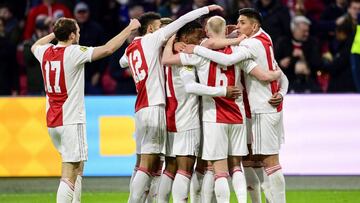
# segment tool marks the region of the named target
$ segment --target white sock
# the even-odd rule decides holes
[[[247,189],[250,195],[252,203],[261,203],[261,184],[259,179],[253,167],[244,167],[245,177],[246,179]]]
[[[147,197],[146,202],[149,203],[155,202],[155,201],[157,197],[159,186],[160,178],[161,177],[156,174],[155,173],[151,182]]]
[[[201,186],[203,181],[204,175],[204,174],[195,170],[195,171],[192,176],[190,186],[190,197],[191,203],[200,203],[201,199]]]
[[[174,174],[169,173],[168,171],[164,171],[162,175],[161,176],[160,181],[157,198],[157,202],[160,203],[168,203],[170,198],[170,195],[174,179]]]
[[[214,188],[217,202],[220,203],[229,203],[230,201],[230,190],[227,178],[230,175],[227,173],[225,174],[216,174],[215,177],[215,186]]]
[[[81,201],[82,184],[82,177],[81,175],[77,175],[77,178],[76,179],[74,192],[73,199],[72,203],[80,203]]]
[[[202,184],[201,191],[201,202],[206,203],[212,202],[212,200],[214,197],[214,184],[215,186],[214,174],[212,170],[207,170],[205,173]]]
[[[238,167],[234,167],[231,171],[232,175],[232,184],[239,203],[246,203],[247,201],[247,192],[246,181],[245,176],[241,169],[241,167],[237,166]]]
[[[131,189],[132,193],[130,195],[128,203],[140,203],[143,195],[145,192],[146,188],[150,186],[150,183],[152,178],[150,173],[145,169],[143,169],[139,167],[139,168],[135,176],[131,185]]]
[[[263,190],[266,200],[266,202],[273,202],[272,200],[272,196],[271,191],[269,179],[267,175],[266,174],[264,167],[260,167],[262,168],[253,168],[255,172],[258,177],[261,184],[261,189]]]
[[[269,180],[271,190],[272,198],[273,198],[272,201],[278,203],[284,203],[286,202],[285,187],[285,180],[280,165],[275,165],[277,166],[270,167],[265,169]]]
[[[188,195],[190,188],[190,186],[191,174],[183,170],[178,170],[176,175],[174,181],[172,189],[173,202],[176,203],[187,203],[188,201]]]
[[[57,194],[56,202],[59,203],[71,203],[73,199],[74,189],[75,185],[68,180],[69,179],[63,178],[60,181],[58,189]]]

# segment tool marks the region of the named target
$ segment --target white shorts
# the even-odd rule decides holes
[[[203,160],[219,160],[228,158],[228,156],[246,156],[248,153],[247,145],[247,141],[246,126],[243,124],[228,124],[207,122],[203,122],[203,129],[204,135],[202,157]]]
[[[166,137],[166,119],[165,110],[164,106],[150,106],[142,109],[135,113],[135,125],[136,129],[135,133],[136,143],[136,148],[137,146],[136,153],[139,154],[154,154],[165,153],[165,145],[164,145]]]
[[[170,132],[167,132],[166,140],[165,145],[166,145],[165,156],[167,157],[171,157],[175,158],[177,156],[173,153],[174,137],[174,133]]]
[[[88,158],[88,148],[86,134],[86,126],[84,122],[79,124],[75,124],[60,126],[53,128],[48,128],[48,131],[54,145],[60,154],[62,158],[62,162],[75,162],[86,161]]]
[[[269,155],[278,154],[280,149],[281,144],[284,143],[284,138],[283,117],[282,112],[278,112],[274,113],[252,114],[252,131],[253,135],[252,140],[252,151],[254,155],[256,154]]]
[[[200,128],[196,128],[198,129],[191,129],[186,131],[173,133],[169,131],[169,134],[172,134],[173,139],[172,154],[176,155],[177,156],[197,156],[199,151],[200,139]]]

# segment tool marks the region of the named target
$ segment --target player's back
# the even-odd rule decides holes
[[[56,46],[49,44],[37,48],[34,53],[39,62],[40,60],[46,95],[47,123],[48,127],[54,127],[78,123],[85,123],[84,91],[84,62],[91,62],[91,59],[93,48],[76,45],[64,46]]]
[[[201,127],[200,126],[199,113],[199,97],[194,94],[190,94],[186,92],[185,85],[182,79],[182,75],[186,74],[186,77],[192,77],[193,80],[196,81],[195,68],[191,67],[181,67],[173,65],[174,66],[165,66],[166,88],[166,105],[167,127],[169,132],[179,132],[197,128]]]
[[[136,112],[145,107],[157,105],[165,105],[165,84],[164,71],[160,62],[160,57],[162,41],[157,41],[156,34],[152,33],[146,35],[142,37],[136,37],[127,48],[125,54],[128,59],[128,63],[132,73],[135,82],[138,95],[135,106],[135,110]]]
[[[268,103],[268,101],[271,97],[273,93],[278,92],[279,88],[277,81],[273,81],[270,83],[258,81],[255,77],[246,74],[246,85],[248,94],[248,98],[250,103],[252,113],[268,113],[281,111],[281,105],[277,108],[275,108]],[[277,65],[274,55],[272,42],[270,36],[261,29],[257,33],[249,39],[244,40],[241,44],[250,48],[251,51],[255,57],[253,61],[266,71],[275,70]],[[247,61],[244,61],[236,65],[242,66]]]
[[[237,99],[232,99],[224,97],[216,97],[202,96],[203,116],[203,121],[222,123],[227,123],[236,124],[243,123],[243,116],[244,110],[242,96]],[[201,66],[197,67],[200,83],[210,86],[214,87],[219,86],[235,86],[242,87],[240,80],[240,69],[236,69],[234,65],[226,67],[218,64],[214,62],[203,58],[204,62]],[[227,54],[231,54],[233,50],[232,47],[227,47],[218,51]]]

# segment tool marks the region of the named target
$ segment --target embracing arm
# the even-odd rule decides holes
[[[163,51],[162,60],[162,64],[165,65],[181,65],[181,62],[179,54],[174,54],[173,51],[173,46],[175,38],[175,35],[173,35],[168,41]]]
[[[282,72],[279,70],[272,71],[264,70],[259,66],[258,65],[252,69],[249,73],[250,75],[254,77],[260,81],[265,82],[270,82],[276,80],[280,78]]]
[[[253,55],[251,54],[249,49],[244,46],[239,46],[238,51],[235,52],[231,54],[226,54],[214,51],[201,46],[195,46],[192,52],[191,47],[189,44],[186,49],[186,53],[191,53],[191,52],[215,62],[222,65],[229,66],[238,63],[243,60],[253,58]]]
[[[283,96],[285,96],[287,94],[288,90],[289,82],[286,75],[281,71],[280,84],[280,88],[278,92]]]
[[[163,36],[165,40],[169,38],[174,34],[182,27],[189,22],[190,22],[198,18],[203,15],[207,14],[211,11],[218,10],[222,10],[222,7],[215,5],[211,5],[209,6],[203,7],[192,11],[182,16],[173,22],[162,28],[158,31],[162,32]]]
[[[245,35],[241,35],[241,36],[234,38],[210,38],[205,40],[201,45],[202,46],[211,49],[220,49],[224,48],[228,46],[234,45],[239,45],[241,41],[245,39],[246,37]]]

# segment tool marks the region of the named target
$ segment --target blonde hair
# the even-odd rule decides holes
[[[225,19],[220,16],[214,16],[210,18],[209,18],[206,25],[207,29],[212,32],[216,34],[220,34],[226,31],[226,23]]]

